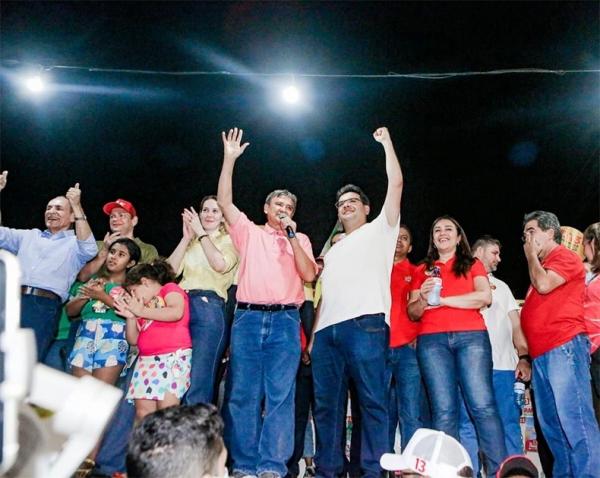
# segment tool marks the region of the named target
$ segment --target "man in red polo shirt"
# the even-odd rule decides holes
[[[416,430],[426,426],[424,422],[427,418],[424,414],[427,408],[427,401],[416,354],[416,340],[420,323],[412,321],[408,317],[407,306],[414,266],[407,257],[412,249],[412,235],[408,227],[401,224],[395,250],[394,261],[391,277],[391,285],[392,303],[390,315],[390,348],[388,352],[387,367],[390,378],[390,402],[389,406],[390,416],[390,451],[394,445],[396,428],[399,423],[402,450],[404,448]]]
[[[586,333],[583,311],[584,281],[585,275],[582,263],[578,256],[560,244],[561,234],[558,218],[552,213],[544,211],[534,211],[524,216],[524,252],[527,259],[531,282],[521,314],[522,326],[529,345],[529,352],[533,360],[533,386],[538,415],[543,432],[554,457],[553,475],[559,477],[597,477],[600,469],[600,434],[592,406],[589,364],[589,343]]]

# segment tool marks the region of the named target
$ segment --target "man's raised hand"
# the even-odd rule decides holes
[[[4,170],[0,175],[0,191],[2,191],[5,187],[7,183],[7,177],[8,171]]]
[[[237,128],[230,129],[228,133],[222,132],[222,137],[224,148],[224,160],[234,161],[240,156],[244,153],[245,149],[249,146],[249,143],[241,144],[243,134],[243,130]]]
[[[391,138],[388,129],[385,127],[379,127],[374,131],[373,136],[376,141],[383,144],[389,143],[391,142]]]
[[[80,204],[81,198],[81,191],[79,187],[79,183],[76,183],[73,187],[69,188],[65,196],[69,201],[72,207],[79,207],[81,203]]]

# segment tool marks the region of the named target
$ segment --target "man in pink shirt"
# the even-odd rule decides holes
[[[235,162],[250,143],[241,144],[243,131],[235,127],[222,135],[224,150],[223,164],[218,186],[218,201],[229,227],[230,236],[240,255],[239,278],[236,298],[238,302],[232,327],[229,374],[227,381],[224,413],[226,442],[230,453],[234,477],[281,478],[287,474],[287,462],[293,451],[295,379],[300,357],[300,321],[298,308],[304,300],[303,281],[313,282],[317,269],[308,237],[296,231],[296,224],[292,219],[296,206],[296,196],[286,190],[275,190],[266,197],[264,209],[267,221],[264,226],[256,225],[232,203],[232,178]]]

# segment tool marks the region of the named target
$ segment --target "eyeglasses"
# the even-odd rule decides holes
[[[339,209],[340,208],[346,204],[356,205],[363,202],[360,198],[347,198],[349,199],[342,200],[335,203],[335,207]]]

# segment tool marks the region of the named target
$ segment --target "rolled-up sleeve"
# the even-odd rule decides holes
[[[5,227],[0,227],[0,248],[8,251],[14,254],[17,254],[23,240],[28,231],[27,230],[13,229]]]
[[[77,257],[82,263],[86,263],[92,259],[98,254],[98,248],[95,239],[92,233],[88,238],[84,240],[77,239],[78,252]]]

